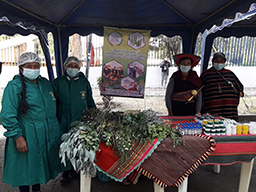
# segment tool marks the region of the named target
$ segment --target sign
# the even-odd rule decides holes
[[[150,32],[149,30],[144,30],[124,29],[105,27],[104,30],[103,62],[102,69],[102,74],[101,95],[116,96],[127,97],[140,98],[144,98],[145,82],[147,61],[149,44]]]

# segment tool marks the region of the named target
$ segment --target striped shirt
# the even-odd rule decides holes
[[[215,116],[220,116],[233,119],[238,120],[238,115],[237,108],[239,101],[239,92],[243,92],[243,85],[232,71],[225,69],[221,70],[217,72],[213,67],[202,73],[201,77],[202,83],[204,86],[202,91],[203,95],[203,102],[202,113],[209,113]],[[234,88],[232,88],[231,84],[226,81],[233,83]]]

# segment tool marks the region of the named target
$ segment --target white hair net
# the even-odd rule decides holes
[[[19,67],[20,66],[25,64],[27,63],[31,63],[35,62],[39,64],[41,67],[41,60],[37,54],[30,52],[25,52],[27,53],[22,53],[24,54],[20,55],[18,62]]]
[[[80,62],[78,58],[73,56],[70,57],[69,57],[65,60],[64,64],[64,68],[67,68],[67,65],[70,63],[77,63],[79,66],[80,68]]]

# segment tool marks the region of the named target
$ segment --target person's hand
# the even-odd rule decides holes
[[[169,108],[168,111],[168,116],[173,116],[173,113],[171,108]]]
[[[23,136],[21,136],[17,138],[16,141],[16,146],[18,151],[23,152],[27,152],[28,150],[26,141]]]
[[[244,93],[243,92],[239,92],[240,97],[244,97]]]

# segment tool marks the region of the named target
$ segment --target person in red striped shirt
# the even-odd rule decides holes
[[[212,67],[202,73],[200,78],[201,78],[203,86],[202,92],[203,100],[202,113],[209,113],[215,116],[220,116],[236,120],[238,120],[238,112],[237,108],[239,103],[239,98],[244,96],[243,88],[244,89],[243,85],[237,77],[233,72],[225,68],[226,57],[223,53],[218,52],[213,55],[212,61]]]

